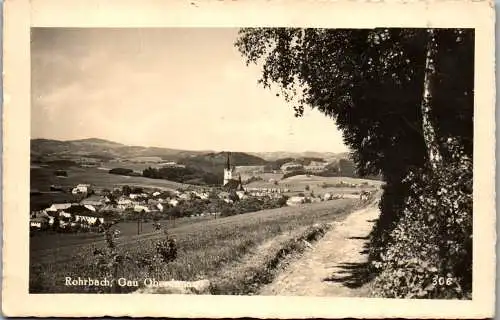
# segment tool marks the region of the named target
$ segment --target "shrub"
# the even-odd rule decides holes
[[[302,175],[306,174],[306,171],[302,169],[297,169],[299,170],[295,170],[290,172],[285,173],[282,178],[283,179],[298,175]]]
[[[53,173],[57,176],[60,177],[66,177],[68,176],[67,171],[63,170],[57,170]]]
[[[161,258],[163,262],[167,263],[175,260],[177,256],[177,244],[175,239],[171,237],[166,234],[166,239],[158,241],[156,244],[156,252]]]
[[[130,175],[134,173],[135,172],[131,169],[123,168],[114,168],[108,171],[110,174],[125,175]]]
[[[403,214],[396,224],[389,236],[386,250],[382,251],[378,260],[372,264],[381,271],[373,285],[375,295],[386,297],[407,298],[468,298],[472,288],[472,161],[463,156],[454,163],[450,163],[436,170],[413,170],[403,182],[410,185],[409,194],[404,204]]]

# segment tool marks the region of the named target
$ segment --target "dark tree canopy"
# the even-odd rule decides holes
[[[259,82],[268,88],[276,84],[286,100],[292,103],[297,116],[302,115],[305,106],[310,106],[333,118],[343,133],[345,142],[351,149],[360,174],[383,174],[386,180],[400,180],[410,168],[423,166],[426,161],[426,152],[422,129],[421,106],[425,69],[427,29],[309,29],[287,28],[241,29],[236,45],[248,63],[256,63],[262,65],[262,77]],[[436,31],[437,53],[437,71],[433,101],[433,116],[439,140],[444,147],[450,137],[457,140],[468,155],[472,153],[473,73],[474,30],[440,29]]]

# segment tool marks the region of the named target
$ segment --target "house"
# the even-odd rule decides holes
[[[64,218],[68,219],[72,217],[72,214],[69,212],[63,211],[59,211],[58,217],[59,216],[60,218]],[[67,210],[69,210],[68,208]]]
[[[140,205],[135,205],[134,207],[134,211],[136,212],[140,212],[149,213],[151,211],[149,207],[148,206]]]
[[[101,225],[105,222],[105,218],[100,215],[99,213],[93,212],[89,212],[85,213],[75,214],[75,222],[79,222],[81,223],[83,222],[89,225],[94,225],[98,220]]]
[[[104,205],[99,211],[102,213],[116,213],[120,214],[122,211],[118,206],[114,205]]]
[[[297,196],[293,196],[289,198],[286,203],[289,206],[294,206],[305,203],[305,197]]]
[[[105,200],[99,196],[95,195],[94,195],[80,201],[80,204],[85,205],[90,205],[94,207],[101,207],[105,204]]]
[[[175,199],[170,199],[168,202],[168,204],[174,207],[175,207],[179,204],[179,200]]]
[[[90,184],[79,184],[74,188],[72,190],[72,194],[76,195],[78,194],[82,194],[86,195],[92,193],[92,189]]]
[[[73,205],[70,203],[64,203],[60,204],[53,204],[48,208],[44,210],[47,212],[55,212],[67,209],[71,207]]]
[[[46,217],[47,218],[40,217],[30,218],[30,228],[39,229],[39,230],[48,227],[49,223],[49,219]]]
[[[292,161],[284,164],[280,167],[281,171],[285,173],[286,172],[298,170],[303,169],[303,165],[297,162]]]
[[[105,219],[100,213],[93,211],[86,206],[82,205],[74,205],[64,211],[66,218],[69,213],[69,218],[74,217],[74,222],[82,222],[84,221],[90,225],[95,224],[98,219],[100,223],[104,223]],[[62,221],[61,225],[67,224]],[[70,223],[72,222],[67,222]]]
[[[326,167],[328,164],[327,162],[311,161],[308,165],[304,167],[305,170],[313,172],[319,172],[324,171]]]
[[[223,191],[219,193],[218,196],[219,199],[228,199],[229,197],[229,192]]]
[[[117,204],[121,206],[129,206],[133,203],[132,200],[125,198],[124,199],[123,197],[118,200]]]
[[[95,207],[92,205],[87,204],[83,206],[91,211],[95,212],[97,211],[96,207]]]
[[[236,193],[239,199],[242,199],[247,198],[246,193],[245,195],[245,191],[236,191]]]
[[[189,193],[184,193],[180,195],[179,194],[179,199],[188,201],[192,199],[192,195]]]
[[[197,191],[193,192],[193,195],[200,199],[205,200],[209,198],[209,194],[206,192],[195,192]]]

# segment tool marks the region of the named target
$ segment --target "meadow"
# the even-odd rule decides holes
[[[71,167],[67,169],[68,177],[58,177],[54,175],[54,169],[44,167],[40,168],[32,168],[30,174],[30,182],[31,188],[40,190],[41,191],[48,190],[52,184],[67,187],[71,187],[81,183],[91,184],[103,188],[113,188],[114,186],[125,185],[143,186],[145,187],[172,190],[186,186],[182,184],[166,180],[159,180],[142,177],[126,176],[110,174],[104,170],[97,168],[87,168]]]
[[[176,239],[178,247],[178,258],[172,262],[156,264],[143,267],[139,263],[144,257],[154,255],[155,243],[165,237],[164,232],[154,232],[140,235],[119,237],[117,241],[117,249],[126,259],[117,272],[119,277],[131,279],[143,279],[150,276],[161,281],[173,279],[191,281],[201,279],[209,279],[214,283],[221,283],[221,274],[235,274],[230,270],[235,270],[246,257],[253,252],[261,250],[260,245],[279,238],[288,239],[295,237],[314,225],[319,223],[335,221],[343,218],[362,204],[357,199],[340,199],[331,201],[302,205],[295,207],[284,207],[211,220],[181,224],[169,229],[169,234]],[[71,245],[43,250],[32,250],[30,256],[30,292],[62,293],[79,292],[108,292],[109,288],[90,287],[86,286],[75,287],[63,285],[65,277],[85,277],[98,278],[104,274],[95,263],[94,250],[104,245],[104,240],[90,244]],[[246,284],[249,279],[245,277],[233,277],[230,284],[219,285],[214,290],[219,294],[247,292]],[[268,249],[276,250],[281,242],[277,242]],[[254,274],[255,266],[245,272],[249,275]],[[265,262],[261,268],[266,269],[269,261]],[[233,290],[243,285],[242,290]]]
[[[267,180],[261,180],[252,182],[245,186],[248,188],[276,188],[289,189],[289,192],[284,193],[288,196],[294,196],[300,193],[308,195],[312,192],[316,195],[322,195],[326,193],[341,194],[358,194],[364,190],[376,190],[382,185],[382,181],[356,178],[342,177],[323,177],[311,175],[298,175],[279,180],[277,185]]]

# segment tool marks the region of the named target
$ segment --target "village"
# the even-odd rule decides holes
[[[353,194],[336,194],[329,192],[314,194],[308,185],[302,190],[291,190],[289,184],[281,185],[273,178],[267,182],[273,187],[258,187],[247,185],[242,182],[241,174],[236,175],[235,171],[236,167],[232,165],[228,153],[222,186],[192,186],[170,190],[163,190],[152,187],[148,188],[130,185],[115,186],[112,190],[84,183],[74,186],[70,191],[74,200],[70,202],[54,203],[40,210],[33,210],[30,215],[30,228],[31,232],[44,231],[71,232],[97,232],[102,231],[105,224],[111,224],[121,221],[150,221],[169,220],[182,217],[187,218],[210,217],[214,218],[284,206],[293,206],[309,203],[338,199],[346,197],[363,198],[368,197],[365,193]],[[284,172],[289,172],[291,164],[284,164]],[[252,182],[250,178],[245,183]],[[351,187],[357,186],[345,184]]]

